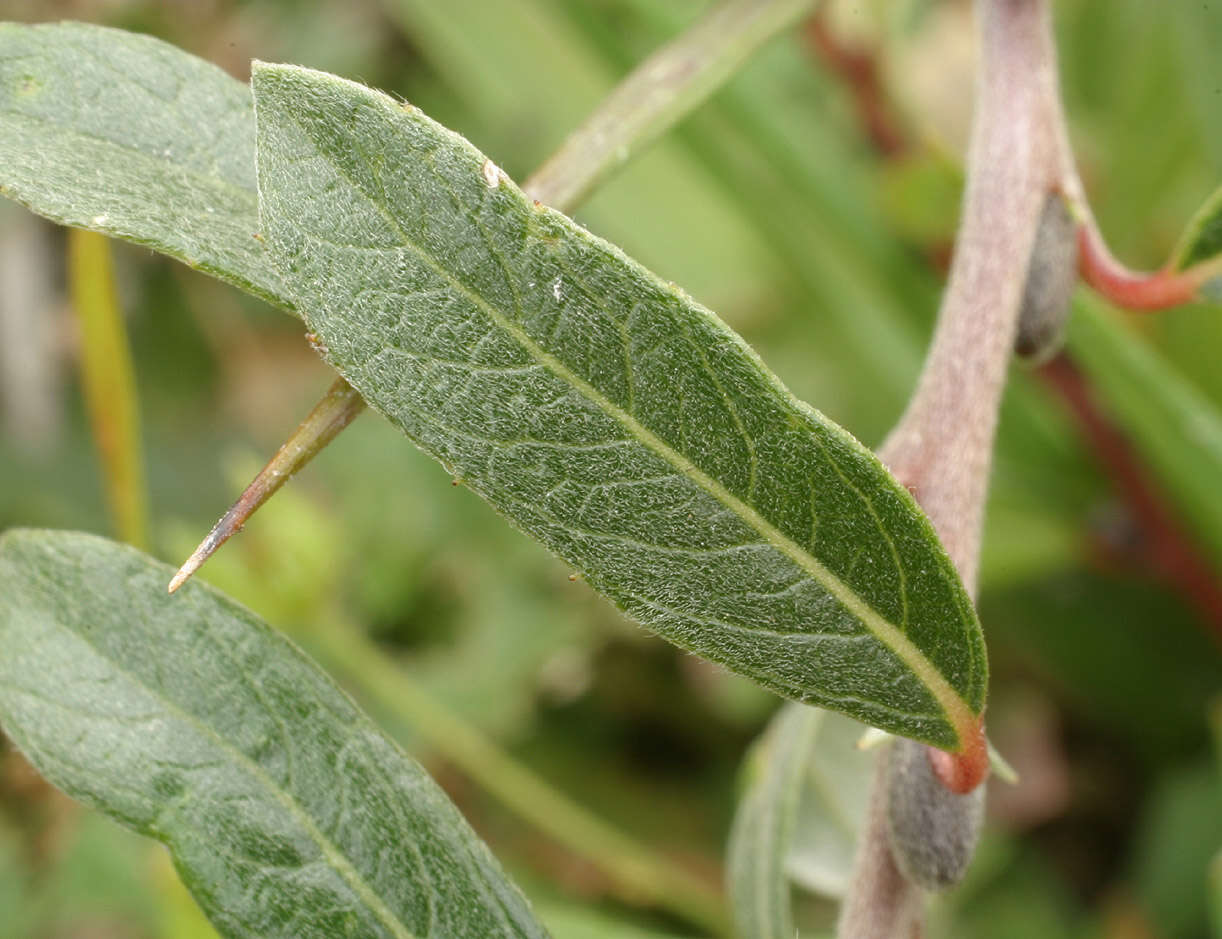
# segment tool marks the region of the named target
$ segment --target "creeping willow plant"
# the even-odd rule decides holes
[[[316,349],[341,376],[314,412],[177,575],[137,551],[86,535],[14,530],[0,539],[0,722],[33,763],[65,791],[166,843],[184,880],[217,928],[228,936],[440,936],[543,935],[529,905],[438,788],[298,650],[233,601],[187,578],[277,487],[369,405],[643,626],[786,697],[735,825],[730,864],[734,919],[745,936],[792,936],[785,862],[804,771],[844,714],[900,738],[877,749],[877,777],[840,918],[843,937],[919,935],[924,891],[955,883],[970,860],[979,826],[987,758],[985,646],[972,602],[997,405],[1013,348],[1039,355],[1058,337],[1078,271],[1112,297],[1141,307],[1179,302],[1219,285],[1219,199],[1206,208],[1173,263],[1154,276],[1127,273],[1109,256],[1091,218],[1066,140],[1045,0],[978,0],[981,65],[961,227],[933,345],[905,415],[876,454],[792,394],[715,314],[564,215],[616,167],[700,102],[758,45],[808,12],[809,1],[729,0],[639,68],[521,189],[490,158],[410,105],[333,74],[256,62],[250,86],[151,38],[84,25],[0,26],[0,191],[54,221],[150,246],[300,316]],[[725,931],[723,914],[684,879],[628,866],[613,875],[710,931]]]

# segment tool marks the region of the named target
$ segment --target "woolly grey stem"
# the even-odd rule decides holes
[[[981,55],[962,217],[949,279],[924,369],[907,410],[878,453],[898,479],[910,488],[930,518],[968,590],[975,593],[985,498],[999,405],[1016,336],[1019,311],[1039,218],[1049,191],[1059,190],[1077,196],[1077,180],[1069,153],[1059,99],[1055,55],[1047,0],[976,0],[977,26]],[[887,754],[877,764],[872,808],[838,927],[838,939],[911,939],[921,934],[922,892],[897,867],[888,830],[888,811],[901,809],[888,794]],[[930,833],[930,844],[944,833]]]
[[[974,593],[984,504],[998,407],[1015,338],[1017,314],[1040,211],[1047,193],[1060,183],[1061,122],[1048,9],[1044,0],[981,0],[977,3],[982,67],[977,89],[974,127],[968,162],[968,180],[955,254],[934,337],[919,384],[904,415],[879,452],[899,480],[910,487],[932,521],[966,585]]]
[[[888,768],[891,746],[885,746],[878,755],[866,822],[861,834],[849,891],[841,907],[837,931],[837,939],[920,939],[922,934],[923,893],[899,870],[891,850],[888,820]]]

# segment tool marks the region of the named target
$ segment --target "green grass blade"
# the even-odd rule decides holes
[[[101,475],[115,532],[122,541],[142,549],[148,548],[147,485],[145,481],[137,390],[130,346],[115,284],[110,242],[98,233],[76,230],[69,233],[67,259],[72,300],[81,334],[79,355],[82,389],[100,464]]]
[[[1122,319],[1090,294],[1082,294],[1066,333],[1073,360],[1084,369],[1092,389],[1104,403],[1122,430],[1128,435],[1143,460],[1153,471],[1185,521],[1209,553],[1215,566],[1222,567],[1222,491],[1217,484],[1222,475],[1222,412],[1151,346],[1135,335]]]
[[[545,203],[563,211],[576,203],[725,83],[760,46],[809,12],[815,0],[726,0],[710,9],[700,20],[649,57],[615,88],[589,117],[534,174],[525,188]]]

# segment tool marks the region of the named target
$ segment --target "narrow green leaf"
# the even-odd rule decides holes
[[[952,749],[960,747],[983,706],[987,668],[978,620],[951,564],[913,499],[855,439],[789,394],[746,345],[708,311],[562,215],[532,202],[478,151],[413,108],[356,84],[300,67],[257,65],[254,73],[261,222],[275,261],[333,364],[368,401],[507,516],[583,572],[593,586],[661,635],[793,698],[839,710],[894,732]]]
[[[246,610],[203,584],[190,584],[173,599],[164,593],[170,569],[129,548],[90,535],[13,529],[0,537],[0,722],[43,775],[70,794],[168,845],[185,882],[219,931],[232,937],[335,937],[544,936],[523,899],[448,800],[422,770],[382,734],[301,652]]]
[[[843,898],[850,881],[859,833],[864,826],[869,802],[869,791],[878,753],[878,748],[864,749],[860,746],[863,729],[861,725],[840,715],[827,714],[818,727],[817,737],[807,759],[794,834],[784,867],[792,883],[810,892],[831,898]]]
[[[818,709],[787,703],[776,714],[748,757],[749,782],[736,813],[729,846],[728,885],[740,934],[765,939],[790,939],[794,936],[791,885],[830,898],[842,898],[850,879],[859,832],[864,822],[876,753],[858,747],[864,728],[853,720]]]
[[[728,849],[727,868],[728,887],[736,923],[741,935],[764,939],[791,939],[795,933],[789,880],[784,869],[793,843],[804,779],[820,724],[828,712],[789,702],[776,715],[764,735],[751,752],[749,769],[753,777],[737,809]]]
[[[151,247],[279,305],[292,308],[257,235],[253,121],[249,88],[217,67],[158,40],[120,30],[73,23],[34,26],[0,22],[0,192],[57,223],[89,229]]]

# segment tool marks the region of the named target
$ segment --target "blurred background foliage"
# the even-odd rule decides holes
[[[1199,305],[1137,319],[1083,297],[1067,354],[1040,368],[1016,365],[1000,428],[979,601],[992,661],[989,732],[1024,780],[991,792],[989,832],[967,883],[935,903],[934,937],[1204,937],[1222,929],[1222,550],[1222,314]],[[588,857],[561,846],[498,804],[447,756],[444,735],[336,650],[364,632],[415,693],[487,734],[519,761],[716,892],[743,754],[778,702],[768,694],[642,633],[372,414],[359,421],[274,500],[201,573],[311,649],[431,769],[526,890],[559,937],[694,935],[682,918],[634,903]],[[775,41],[719,94],[590,199],[576,218],[692,293],[742,332],[793,390],[872,445],[902,410],[927,342],[955,226],[973,72],[970,4],[958,0],[832,3],[819,27]],[[247,78],[250,58],[304,63],[386,88],[462,133],[521,180],[636,62],[703,12],[703,0],[173,0],[0,0],[0,19],[79,19],[153,33]],[[293,318],[162,257],[117,244],[117,286],[135,357],[153,553],[178,564],[331,380]],[[1118,254],[1134,266],[1160,266],[1194,209],[1222,179],[1222,3],[1055,0],[1065,99],[1081,169],[1102,227]],[[0,206],[0,523],[114,532],[78,378],[78,330],[68,302],[64,233],[6,203]],[[0,739],[0,937],[185,937],[210,935],[160,851],[58,796]],[[831,909],[814,901],[802,907],[811,936],[825,932]]]

